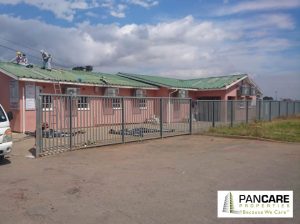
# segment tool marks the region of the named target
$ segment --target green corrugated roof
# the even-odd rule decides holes
[[[23,66],[14,63],[6,62],[0,62],[0,69],[19,78],[27,78],[41,80],[54,81],[67,82],[80,83],[93,84],[107,86],[122,86],[142,88],[155,88],[155,86],[145,83],[129,79],[125,77],[121,77],[117,75],[102,73],[93,72],[77,71],[71,70],[53,69],[52,71],[48,71],[35,66],[32,68],[27,68]]]
[[[189,85],[195,88],[200,89],[219,89],[224,88],[227,86],[228,86],[238,80],[247,76],[246,74],[236,74],[238,75],[233,75],[214,77],[202,78],[186,80],[185,82]]]
[[[132,79],[148,83],[153,85],[170,87],[175,88],[191,88],[191,86],[184,80],[183,80],[172,78],[157,76],[142,75],[136,74],[123,73],[119,73],[120,76],[123,77],[132,78]]]
[[[192,89],[219,89],[224,88],[229,85],[238,80],[248,75],[244,74],[239,74],[224,76],[215,77],[201,78],[184,80],[172,78],[169,78],[157,76],[141,75],[137,74],[119,73],[120,76],[125,77],[144,82],[154,85],[160,86],[164,86],[173,88]]]

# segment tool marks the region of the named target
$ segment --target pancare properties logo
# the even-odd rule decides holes
[[[221,218],[293,218],[293,191],[218,191],[218,217]]]

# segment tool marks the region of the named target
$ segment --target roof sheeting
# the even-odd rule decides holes
[[[191,88],[190,84],[183,80],[172,78],[157,76],[142,75],[125,73],[118,73],[120,76],[129,78],[140,81],[148,83],[153,85],[169,87],[174,88]]]
[[[187,80],[185,81],[188,83],[193,87],[199,89],[220,89],[225,88],[229,86],[235,82],[242,79],[247,77],[247,75],[245,74],[239,74],[237,75],[232,75],[215,77],[203,78]]]
[[[224,76],[215,77],[201,78],[185,80],[177,79],[173,78],[169,78],[157,76],[153,76],[133,74],[123,73],[119,73],[120,76],[125,77],[144,82],[154,85],[161,86],[170,87],[168,88],[190,89],[200,90],[205,89],[223,89],[229,86],[233,83],[237,81],[247,77],[247,75],[245,74],[239,74]]]
[[[43,81],[62,82],[68,82],[76,84],[86,84],[106,86],[120,86],[132,88],[140,88],[157,89],[157,87],[164,87],[176,89],[208,90],[211,89],[225,89],[232,84],[247,77],[247,74],[237,74],[225,76],[202,78],[184,80],[180,79],[166,77],[135,74],[124,73],[112,74],[93,72],[77,71],[71,70],[53,69],[52,71],[48,71],[35,66],[32,68],[28,68],[14,63],[4,62],[0,62],[0,70],[8,75],[12,75],[18,79],[31,79]]]
[[[119,86],[141,88],[156,88],[155,86],[146,83],[133,80],[123,77],[117,75],[102,73],[92,72],[78,71],[70,70],[54,69],[50,71],[35,66],[32,68],[27,68],[24,66],[13,63],[5,62],[0,62],[0,68],[4,73],[13,75],[18,79],[32,79],[44,81],[63,82],[70,82],[76,84],[80,83],[83,84],[90,84],[108,86]]]

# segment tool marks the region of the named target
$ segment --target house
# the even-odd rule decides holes
[[[148,119],[152,119],[155,115],[159,114],[159,101],[154,97],[165,97],[163,107],[163,117],[162,118],[164,122],[179,121],[187,119],[190,106],[189,101],[185,98],[191,98],[195,100],[221,100],[246,99],[255,100],[257,95],[262,93],[252,80],[245,74],[216,77],[183,80],[172,78],[122,73],[114,74],[56,69],[49,71],[38,68],[40,67],[27,68],[21,65],[5,62],[0,62],[0,102],[3,106],[5,110],[13,112],[14,118],[11,125],[13,130],[17,132],[34,131],[36,123],[36,94],[38,93],[62,95],[63,94],[74,93],[80,96],[76,100],[77,116],[89,112],[88,121],[97,118],[96,125],[107,124],[113,119],[116,124],[121,118],[121,99],[117,96],[127,97],[124,103],[127,108],[125,114],[127,123],[143,122]],[[53,97],[45,94],[42,98],[42,109],[50,118],[51,111],[60,107],[61,111],[61,122],[65,116],[61,102],[54,101]],[[170,97],[181,99],[182,100],[171,100]],[[131,99],[128,97],[141,97],[138,99]],[[99,96],[107,96],[107,98],[99,98]],[[99,100],[104,101],[98,105]],[[147,96],[147,100],[143,99]]]
[[[36,115],[35,100],[36,92],[55,94],[64,94],[75,90],[78,95],[97,96],[134,96],[141,91],[145,97],[157,96],[156,92],[160,89],[155,86],[141,82],[135,81],[116,75],[109,74],[78,71],[62,70],[55,70],[49,71],[41,69],[37,67],[31,68],[27,68],[21,65],[4,62],[0,62],[0,102],[3,106],[5,110],[13,112],[14,118],[11,123],[12,130],[17,132],[34,131]],[[43,110],[50,110],[55,103],[50,96],[44,96],[42,99]],[[87,109],[88,106],[87,97],[82,96],[78,101],[78,109],[81,110]],[[109,103],[117,110],[120,106],[120,99],[115,99]]]
[[[163,96],[167,97],[169,96],[174,97],[179,96],[186,96],[195,100],[255,100],[256,98],[261,96],[262,92],[256,84],[251,80],[247,74],[235,74],[231,75],[214,77],[202,78],[183,80],[179,79],[156,76],[141,75],[135,74],[122,73],[118,73],[119,76],[125,77],[133,80],[142,82],[156,86],[160,87],[159,97],[163,92]]]

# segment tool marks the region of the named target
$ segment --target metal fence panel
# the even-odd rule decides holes
[[[258,120],[263,120],[267,121],[279,117],[295,115],[300,114],[300,102],[274,101],[255,101],[235,100],[231,101],[211,100],[193,100],[186,98],[115,97],[73,95],[39,94],[36,99],[37,110],[36,113],[36,147],[37,156],[55,153],[70,150],[112,144],[124,143],[128,142],[135,141],[204,132],[212,127],[223,126],[233,126],[239,123],[248,123]]]
[[[190,125],[190,110],[191,100],[180,98],[156,98],[116,97],[73,95],[40,94],[37,98],[39,100],[37,122],[37,136],[40,144],[37,146],[39,155],[43,155],[55,153],[63,151],[104,145],[121,143],[179,135],[190,134],[191,130]]]

